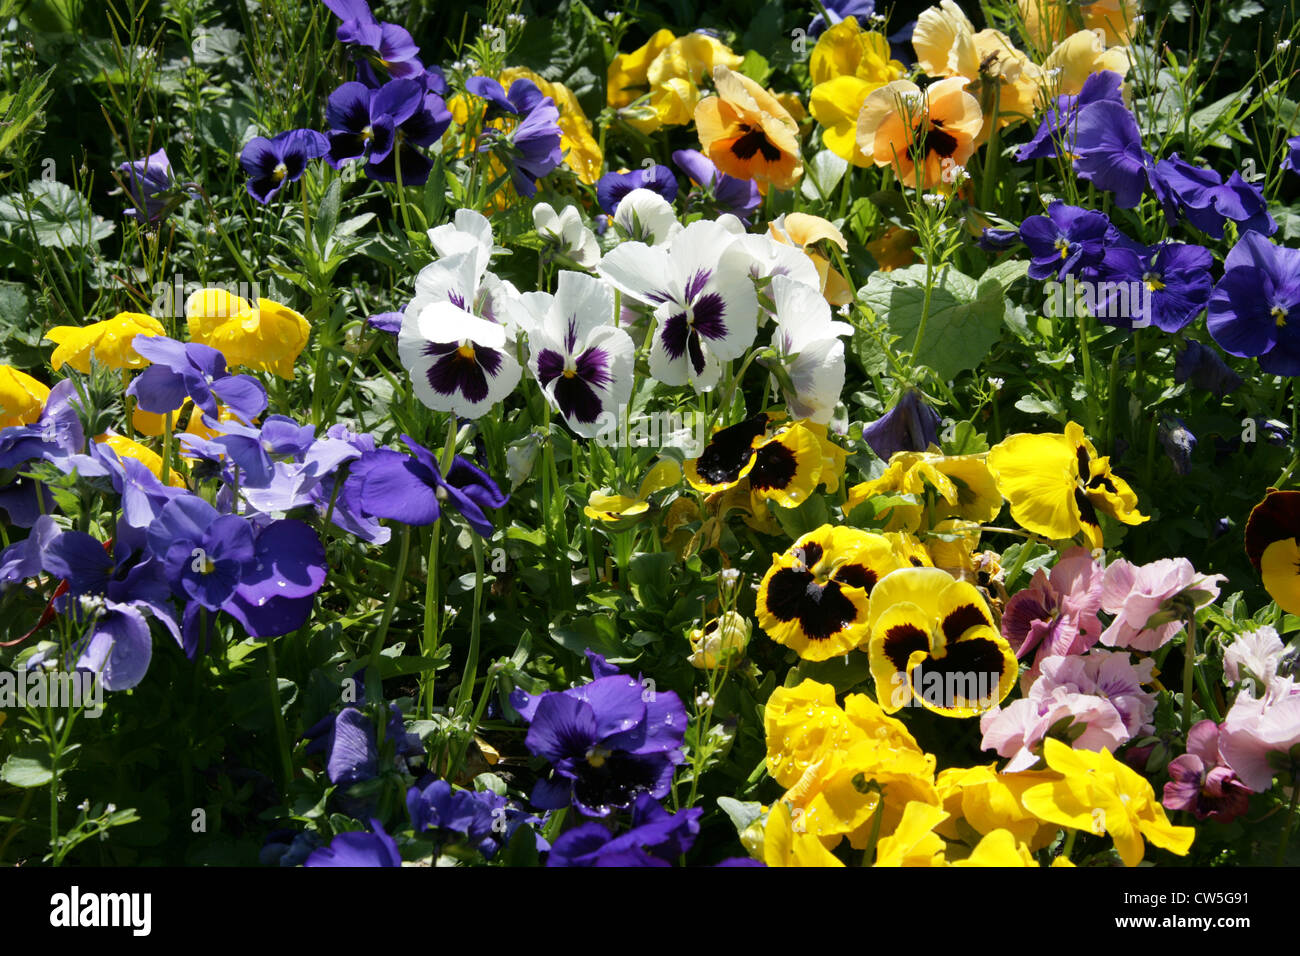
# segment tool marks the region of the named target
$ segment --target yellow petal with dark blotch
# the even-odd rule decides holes
[[[819,482],[822,465],[821,447],[813,433],[798,423],[782,430],[756,448],[748,475],[751,491],[760,498],[769,499],[785,508],[796,508],[809,498]]]
[[[1260,569],[1265,589],[1281,609],[1289,614],[1300,614],[1300,542],[1295,538],[1286,538],[1272,542],[1266,547],[1261,555]]]
[[[938,595],[955,580],[947,573],[937,568],[907,567],[892,572],[884,577],[877,585],[872,594],[872,609],[869,622],[873,630],[877,620],[888,608],[897,603],[910,603],[921,609],[928,621],[937,623],[940,613]]]
[[[869,664],[875,685],[877,702],[884,712],[892,714],[912,702],[913,694],[908,675],[908,668],[914,654],[930,655],[933,638],[929,629],[930,616],[920,608],[908,602],[896,602],[871,625],[868,647]]]

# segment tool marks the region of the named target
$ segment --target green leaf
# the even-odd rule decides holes
[[[69,186],[56,180],[33,180],[24,193],[13,194],[0,198],[0,231],[10,237],[20,237],[38,244],[63,249],[71,249],[97,245],[98,241],[114,233],[115,225],[92,213],[88,200]]]
[[[800,187],[802,195],[811,202],[823,198],[829,199],[849,168],[848,162],[829,150],[823,150],[815,155],[805,166],[805,175]]]
[[[323,255],[328,242],[333,235],[338,224],[341,193],[341,180],[335,179],[328,186],[319,206],[317,217],[313,225],[313,232],[317,248]]]
[[[1000,337],[1005,307],[1004,285],[1014,280],[1003,271],[989,270],[995,274],[979,283],[951,267],[945,267],[935,276],[923,336],[913,360],[932,369],[945,380],[954,379],[960,372],[978,367]],[[899,336],[903,347],[910,348],[920,328],[925,300],[926,265],[917,264],[900,270],[873,273],[858,295],[860,300],[875,313],[886,317],[891,332]]]
[[[43,748],[32,745],[21,749],[11,754],[0,769],[0,780],[13,786],[21,788],[35,788],[47,785],[54,778],[48,753]]]

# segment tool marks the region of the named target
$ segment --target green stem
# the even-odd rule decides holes
[[[282,789],[287,789],[293,778],[293,768],[280,690],[278,684],[278,672],[274,641],[266,642],[268,670],[271,686],[271,702],[273,707],[276,733],[282,772]]]
[[[1289,840],[1296,821],[1298,803],[1300,803],[1300,779],[1297,779],[1292,788],[1292,792],[1287,812],[1287,817],[1275,861],[1275,865],[1279,866],[1283,865]]]
[[[403,524],[401,530],[399,556],[393,581],[380,623],[371,642],[368,658],[368,695],[370,700],[379,700],[381,696],[381,680],[379,676],[379,659],[405,576],[409,557],[411,528],[408,524]]]
[[[1194,614],[1190,614],[1188,621],[1184,654],[1183,683],[1183,704],[1182,729],[1185,739],[1192,727],[1192,691],[1194,678],[1196,647],[1196,623]]]

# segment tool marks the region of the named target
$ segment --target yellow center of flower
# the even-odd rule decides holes
[[[372,126],[367,125],[361,132],[361,136],[364,141],[368,142],[373,139],[374,134]]]
[[[199,562],[200,569],[199,573],[206,575],[212,573],[215,569],[215,563],[206,557],[202,557]]]
[[[277,182],[281,181],[287,176],[287,166],[283,163],[278,163],[273,170],[273,176]]]
[[[1271,315],[1274,319],[1277,327],[1281,328],[1286,326],[1288,314],[1286,310],[1280,306],[1276,306],[1271,311]]]
[[[1163,289],[1165,285],[1159,275],[1152,273],[1147,273],[1143,278],[1147,289],[1150,291],[1158,291]]]
[[[467,343],[460,346],[457,350],[457,354],[463,358],[471,360],[475,359],[475,351],[472,345]]]
[[[567,379],[573,379],[576,375],[576,370],[572,369],[565,369],[563,372],[563,376]]]
[[[1060,252],[1060,258],[1065,260],[1068,256],[1069,250],[1069,243],[1063,238],[1061,238],[1056,241],[1055,246]]]
[[[588,750],[586,756],[587,762],[593,767],[599,768],[604,764],[611,752],[607,749],[598,746],[594,746]]]

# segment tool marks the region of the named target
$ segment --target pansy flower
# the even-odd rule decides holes
[[[137,221],[153,223],[159,221],[176,200],[166,198],[173,188],[170,163],[164,148],[158,150],[140,161],[122,163],[118,167],[118,175],[126,185],[126,191],[137,206],[125,210],[125,215],[134,217]]]
[[[1118,290],[1142,288],[1145,294],[1134,296],[1120,290],[1105,298],[1098,312],[1106,324],[1118,325],[1132,323],[1133,327],[1154,326],[1171,333],[1180,331],[1192,322],[1206,306],[1210,298],[1213,284],[1211,273],[1213,258],[1209,250],[1203,247],[1170,242],[1163,242],[1147,249],[1122,245],[1108,247],[1099,273],[1103,288],[1108,281]],[[1128,309],[1123,308],[1122,299],[1128,296]]]
[[[558,125],[561,135],[560,147],[565,165],[574,172],[580,182],[589,185],[594,185],[599,181],[604,163],[602,147],[594,134],[593,127],[575,93],[567,86],[557,80],[547,80],[535,72],[523,67],[511,67],[501,71],[497,77],[507,90],[518,80],[527,80],[536,86],[543,96],[553,101],[559,113]]]
[[[1224,274],[1209,299],[1207,324],[1212,338],[1229,354],[1245,357],[1257,357],[1261,369],[1270,374],[1290,376],[1300,374],[1300,249],[1278,246],[1257,232],[1246,232],[1224,259]]]
[[[768,235],[779,243],[800,249],[815,267],[819,280],[817,284],[828,303],[837,306],[847,305],[853,301],[855,293],[845,277],[836,269],[831,266],[828,257],[831,247],[836,247],[843,254],[847,254],[848,244],[841,231],[832,223],[821,217],[805,213],[792,212],[780,216],[768,223]]]
[[[537,234],[547,242],[548,254],[561,257],[582,268],[592,268],[600,257],[600,250],[595,234],[585,226],[577,206],[567,204],[558,215],[550,203],[540,202],[533,207],[532,215]]]
[[[1046,110],[1037,130],[1030,140],[1016,151],[1016,159],[1021,162],[1057,156],[1072,158],[1076,120],[1081,110],[1093,103],[1109,101],[1123,106],[1122,86],[1124,77],[1112,70],[1102,70],[1088,76],[1078,94],[1057,96],[1054,104]]]
[[[378,820],[370,820],[374,832],[352,831],[339,833],[334,836],[329,845],[314,850],[303,863],[303,867],[401,867],[400,852],[395,840],[385,831]]]
[[[342,21],[335,32],[341,43],[360,47],[371,52],[377,63],[396,77],[408,77],[419,76],[425,72],[419,57],[419,49],[408,31],[397,24],[377,21],[366,0],[323,0],[326,6]]]
[[[1186,752],[1170,762],[1168,768],[1170,779],[1164,786],[1162,805],[1169,810],[1184,810],[1192,812],[1198,820],[1212,819],[1225,824],[1246,813],[1249,808],[1250,790],[1222,757],[1219,744],[1220,728],[1213,720],[1201,720],[1188,732]]]
[[[672,206],[660,195],[647,189],[635,189],[628,193],[619,203],[611,220],[622,234],[629,239],[653,246],[663,246],[683,229]]]
[[[631,242],[622,243],[604,257],[597,271],[623,293],[653,308],[657,324],[649,359],[652,376],[666,385],[679,386],[689,383],[699,392],[710,391],[721,377],[721,362],[741,357],[752,343],[756,330],[758,302],[743,253],[727,254],[735,234],[722,222],[700,220],[681,230],[668,249]]]
[[[1005,698],[1014,686],[1019,672],[1014,652],[993,625],[993,616],[978,589],[936,568],[902,568],[882,578],[873,591],[868,621],[868,653],[879,705],[890,714],[914,701],[944,716],[967,717],[982,713]]]
[[[777,429],[770,437],[765,432],[770,418],[763,412],[747,420],[716,432],[699,457],[686,461],[686,475],[689,483],[699,491],[711,493],[727,490],[746,480],[753,500],[751,508],[756,511],[764,500],[772,500],[781,507],[794,508],[802,504],[820,483],[837,484],[838,478],[835,467],[827,468],[823,445],[824,435],[818,435],[816,424],[795,422]]]
[[[718,213],[731,214],[747,223],[762,201],[762,196],[757,185],[753,180],[735,177],[722,172],[707,156],[696,150],[677,150],[672,154],[674,163],[685,172],[692,182],[701,188]]]
[[[845,505],[846,514],[873,497],[892,493],[912,496],[914,503],[894,504],[880,512],[888,518],[886,531],[904,530],[913,532],[951,518],[983,522],[991,521],[1002,508],[1002,499],[983,455],[946,456],[932,451],[895,453],[881,477],[852,487]]]
[[[297,129],[281,133],[273,138],[255,137],[242,150],[239,161],[242,168],[249,178],[246,185],[249,195],[261,204],[269,203],[285,184],[297,181],[305,170],[308,162],[326,155],[329,149],[329,143],[325,136],[313,130]]]
[[[1022,799],[1024,806],[1041,819],[1087,833],[1095,832],[1100,819],[1126,867],[1137,866],[1145,854],[1144,840],[1178,855],[1187,855],[1196,833],[1193,827],[1173,826],[1166,816],[1149,782],[1106,750],[1095,752],[1073,749],[1065,743],[1049,738],[1044,743],[1044,755],[1049,767],[1062,776],[1058,781],[1037,784],[1024,792]]]
[[[720,65],[714,69],[713,76],[718,95],[701,100],[694,112],[703,152],[724,173],[739,178],[755,180],[762,192],[773,186],[779,189],[791,189],[803,174],[798,126],[788,112],[773,96],[748,77]]]
[[[1063,279],[1068,275],[1079,275],[1100,265],[1103,260],[1110,221],[1103,213],[1068,205],[1059,199],[1048,207],[1047,214],[1027,217],[1021,225],[1020,236],[1032,255],[1028,275],[1035,279]]]
[[[510,171],[513,184],[520,196],[531,197],[537,193],[537,181],[556,169],[562,162],[562,136],[559,124],[559,112],[553,100],[542,95],[538,87],[528,79],[518,79],[512,83],[508,92],[497,81],[487,77],[474,77],[465,84],[469,92],[488,101],[488,116],[514,116],[518,119],[507,132],[493,125],[485,129],[479,151],[495,151]]]
[[[407,305],[398,339],[398,356],[409,374],[417,397],[427,406],[437,411],[449,411],[461,417],[478,418],[512,392],[518,382],[522,371],[510,345],[514,338],[514,326],[503,323],[502,301],[515,294],[513,287],[486,271],[486,256],[474,248],[427,265],[417,277],[415,298]]]
[[[1175,358],[1174,379],[1177,384],[1189,383],[1195,388],[1206,390],[1221,398],[1232,392],[1243,384],[1241,376],[1228,366],[1215,350],[1189,338]]]
[[[351,467],[343,493],[359,513],[381,518],[390,518],[415,526],[429,525],[440,518],[441,505],[451,504],[482,537],[491,537],[495,531],[485,511],[504,506],[508,498],[488,475],[463,456],[456,455],[445,477],[435,455],[404,433],[401,438],[411,451],[410,456],[385,448],[365,453]]]
[[[924,452],[932,445],[937,445],[942,419],[938,412],[925,402],[923,394],[915,389],[908,387],[893,408],[880,418],[863,428],[863,439],[877,456],[884,461],[889,461],[896,454],[903,451]]]
[[[675,767],[684,760],[682,749],[687,722],[686,709],[675,692],[652,689],[648,684],[619,673],[601,657],[588,653],[597,679],[585,685],[535,696],[516,688],[509,701],[529,725],[525,744],[533,754],[545,758],[550,766],[548,774],[537,781],[531,794],[532,805],[542,809],[558,809],[572,804],[588,816],[606,817],[617,809],[630,806],[642,793],[659,800],[669,792]]]
[[[1074,168],[1080,179],[1091,183],[1099,189],[1114,193],[1116,206],[1126,209],[1136,208],[1148,184],[1148,172],[1153,160],[1143,147],[1140,131],[1133,113],[1121,103],[1103,99],[1079,110],[1073,124],[1071,146],[1074,157]]]
[[[1128,44],[1133,37],[1142,5],[1134,0],[1018,0],[1019,11],[1027,33],[1041,47],[1046,47],[1078,29],[1097,33],[1103,45]]]
[[[868,95],[888,83],[902,78],[906,71],[902,63],[892,58],[888,39],[881,33],[861,30],[858,19],[846,16],[820,36],[810,56],[809,68],[813,85],[809,100],[809,110],[816,121],[823,127],[822,140],[828,150],[857,166],[869,166],[872,160],[859,149],[856,142],[857,118]]]
[[[556,294],[529,293],[521,304],[530,314],[531,326],[529,330],[530,368],[552,407],[558,409],[573,432],[588,438],[596,437],[605,415],[618,415],[631,396],[634,344],[627,332],[613,325],[614,297],[612,289],[601,280],[580,273],[561,272]]]
[[[29,424],[40,417],[45,403],[50,394],[50,388],[21,370],[9,365],[0,365],[0,429]]]
[[[365,158],[365,173],[373,180],[395,182],[399,171],[404,185],[424,185],[433,165],[428,157],[412,146],[430,146],[440,138],[452,119],[440,96],[423,91],[417,82],[407,79],[395,79],[373,90],[358,82],[344,83],[331,93],[326,106],[326,118],[330,127],[327,160],[336,170],[349,162]]]
[[[608,493],[604,490],[591,492],[584,512],[590,519],[617,525],[628,519],[634,519],[648,512],[651,507],[650,497],[656,493],[677,485],[681,479],[681,468],[673,459],[666,459],[659,462],[646,473],[638,487],[635,496]]]
[[[756,614],[759,624],[773,640],[794,650],[805,660],[820,661],[845,654],[865,643],[869,632],[868,616],[876,583],[903,564],[889,541],[882,536],[852,528],[826,525],[799,538],[784,554],[776,555],[760,584]]]
[[[1238,172],[1233,172],[1225,182],[1215,170],[1191,165],[1175,153],[1168,158],[1157,161],[1150,173],[1150,182],[1171,226],[1175,225],[1180,214],[1196,228],[1217,239],[1223,238],[1225,222],[1230,219],[1237,223],[1239,233],[1256,232],[1269,236],[1277,231],[1277,224],[1268,211],[1267,202],[1260,187],[1245,181]]]
[[[215,421],[219,417],[218,401],[250,422],[267,407],[266,389],[253,376],[229,374],[225,356],[218,350],[197,342],[181,343],[164,336],[136,337],[133,349],[152,364],[131,383],[127,391],[146,412],[164,414],[178,410],[188,396],[195,406]]]
[[[56,343],[57,347],[50,358],[51,367],[56,371],[66,363],[84,374],[89,374],[92,357],[97,363],[114,370],[143,368],[149,362],[133,350],[132,345],[136,335],[165,335],[165,330],[157,319],[141,313],[123,312],[110,319],[83,326],[57,326],[46,332],[46,338]]]
[[[669,866],[690,849],[699,833],[702,810],[698,808],[685,809],[675,813],[665,811],[653,797],[643,793],[634,801],[631,828],[617,836],[603,823],[592,821],[567,830],[553,845],[546,863],[547,867]]]
[[[668,167],[661,165],[652,165],[646,168],[623,172],[610,172],[601,177],[596,185],[598,205],[606,214],[613,215],[626,195],[637,189],[646,189],[661,196],[666,202],[671,203],[677,198],[678,186],[676,178]]]
[[[939,81],[922,90],[908,80],[896,80],[868,94],[859,115],[856,136],[857,148],[879,167],[891,166],[902,182],[917,189],[931,189],[941,182],[946,165],[964,166],[974,152],[976,139],[983,128],[984,120],[979,101],[964,89],[968,80],[959,76]]]
[[[781,373],[778,377],[786,403],[794,416],[822,424],[829,423],[840,398],[846,374],[844,345],[840,337],[853,334],[853,328],[847,323],[832,321],[829,306],[817,288],[776,274],[770,284],[776,322],[772,337],[772,347]]]
[[[1286,146],[1288,151],[1282,162],[1282,168],[1296,173],[1300,173],[1300,136],[1296,136],[1286,140]]]
[[[1283,491],[1270,488],[1264,499],[1252,509],[1245,528],[1245,550],[1254,568],[1261,574],[1264,586],[1270,597],[1287,613],[1300,615],[1300,491]]]
[[[307,344],[312,328],[303,316],[285,305],[265,298],[258,298],[256,305],[220,289],[213,288],[196,291],[186,300],[185,313],[192,341],[213,347],[222,353],[231,367],[242,367],[271,372],[285,379],[293,379],[295,361]]]
[[[1016,434],[1006,439],[988,452],[988,464],[1001,494],[1009,500],[1013,519],[1025,529],[1055,540],[1069,539],[1082,532],[1092,548],[1104,546],[1099,513],[1106,514],[1127,525],[1138,525],[1150,519],[1137,511],[1137,497],[1128,483],[1111,472],[1109,457],[1099,457],[1078,423],[1068,422],[1063,434]]]

